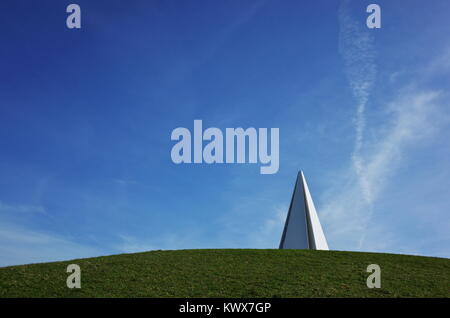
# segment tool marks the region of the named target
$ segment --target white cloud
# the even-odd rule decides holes
[[[101,254],[99,250],[76,242],[61,236],[29,229],[22,227],[5,223],[0,224],[0,266],[4,266],[42,262],[56,261],[95,256]]]
[[[146,237],[127,234],[122,234],[118,235],[118,242],[114,245],[114,249],[122,253],[132,253],[149,251],[154,250],[175,250],[182,249],[205,248],[215,248],[214,242],[210,241],[201,240],[198,230],[190,228],[189,231],[164,232],[152,237]]]
[[[114,182],[119,185],[123,186],[127,186],[136,185],[137,183],[137,181],[136,180],[128,179],[113,179]]]
[[[383,237],[382,242],[372,240],[369,244],[364,240],[369,235],[373,240],[375,233],[383,233],[378,224],[369,224],[372,216],[376,209],[374,205],[383,191],[390,183],[399,165],[407,160],[409,148],[418,148],[421,141],[434,134],[442,127],[443,120],[446,116],[445,103],[441,92],[435,90],[417,88],[419,80],[398,91],[397,97],[385,106],[385,123],[377,127],[370,127],[376,138],[368,140],[363,137],[366,127],[366,107],[375,82],[376,72],[374,41],[369,31],[361,21],[356,21],[350,13],[349,0],[343,0],[339,12],[339,49],[344,61],[345,70],[351,90],[356,102],[355,127],[355,141],[350,165],[343,170],[336,187],[327,192],[324,196],[326,204],[321,209],[331,248],[379,250],[380,246],[389,247],[387,241],[394,242],[394,237]],[[420,73],[420,80],[448,70],[448,51],[428,65],[425,69],[410,70],[416,76]],[[391,81],[400,84],[398,79],[399,71],[391,75]]]
[[[270,211],[269,215],[261,218],[261,222],[255,229],[251,229],[248,231],[246,239],[248,240],[249,245],[253,248],[279,248],[276,244],[280,241],[281,235],[288,210],[287,206],[280,205],[268,210]]]
[[[9,213],[16,214],[20,213],[29,214],[39,213],[42,214],[46,214],[45,208],[41,206],[32,205],[16,204],[14,205],[10,204],[6,204],[0,201],[0,212],[3,214]]]
[[[337,246],[345,249],[354,248],[368,248],[364,241],[368,230],[368,225],[374,209],[373,205],[389,182],[397,169],[407,158],[409,149],[420,147],[421,143],[438,132],[445,120],[445,100],[440,92],[434,91],[420,91],[414,88],[410,88],[400,92],[399,97],[387,105],[387,111],[386,115],[388,123],[382,127],[378,127],[378,139],[363,144],[366,151],[361,153],[361,157],[365,164],[364,168],[365,184],[357,183],[358,175],[351,167],[347,167],[343,173],[339,187],[326,194],[326,203],[323,207],[321,214],[326,221],[328,233],[332,238],[328,241],[335,242]],[[370,200],[357,200],[367,193],[370,193]]]
[[[368,30],[364,25],[354,19],[350,12],[349,1],[343,0],[339,10],[339,25],[340,29],[339,38],[339,49],[344,61],[345,70],[353,95],[357,102],[357,107],[354,121],[355,127],[355,140],[352,158],[355,171],[358,177],[358,180],[363,191],[362,194],[366,202],[371,203],[372,197],[365,172],[363,159],[361,156],[361,151],[364,141],[364,132],[366,123],[365,110],[370,93],[375,81],[376,75],[376,69],[373,39]]]
[[[0,202],[0,266],[4,266],[42,262],[54,261],[95,256],[100,254],[100,251],[95,248],[78,243],[74,239],[30,228],[29,226],[24,225],[22,221],[37,214],[47,216],[45,208],[41,206],[22,204],[7,204]]]
[[[144,242],[141,240],[129,235],[125,235],[121,234],[120,236],[119,234],[119,243],[114,247],[117,249],[121,252],[126,253],[131,253],[148,251],[153,250],[161,249],[161,247],[156,246],[152,243],[146,242]]]

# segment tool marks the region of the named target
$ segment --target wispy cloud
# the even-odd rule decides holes
[[[164,231],[156,236],[149,236],[137,235],[128,233],[124,234],[119,234],[116,242],[113,247],[116,250],[123,253],[128,253],[143,252],[153,250],[172,250],[183,249],[206,248],[213,248],[214,246],[212,240],[208,241],[201,237],[201,232],[197,229],[189,228],[189,231],[171,231],[168,227],[167,231]]]
[[[115,248],[121,252],[126,253],[132,253],[148,251],[153,250],[161,249],[163,247],[153,244],[155,243],[143,241],[142,239],[138,239],[134,236],[126,235],[121,234],[120,236],[119,234],[119,243],[116,244]]]
[[[352,157],[353,165],[358,177],[358,180],[363,190],[363,196],[367,203],[371,204],[373,199],[370,184],[367,179],[365,168],[361,152],[364,140],[365,118],[365,111],[371,90],[374,84],[376,77],[376,69],[373,38],[365,26],[352,17],[349,6],[349,0],[343,0],[339,10],[339,25],[340,29],[339,38],[339,49],[344,61],[345,71],[354,97],[357,103],[356,113],[354,121],[355,127],[355,142]]]
[[[242,202],[238,200],[229,213],[225,215],[219,222],[221,226],[217,231],[211,233],[202,228],[194,229],[190,227],[188,231],[164,232],[157,237],[145,237],[128,234],[122,234],[118,236],[118,240],[114,248],[120,252],[126,253],[141,252],[160,249],[165,250],[209,248],[277,248],[282,231],[288,208],[284,205],[273,205],[262,210],[258,209],[259,213],[253,214],[249,210],[248,203]],[[246,211],[254,215],[258,217],[251,217],[242,211]]]
[[[286,204],[263,193],[265,191],[259,191],[258,194],[234,194],[233,200],[229,209],[218,219],[221,229],[217,232],[216,245],[225,248],[278,248],[278,244],[280,239],[284,223],[288,210]]]
[[[79,243],[73,238],[65,237],[61,235],[33,228],[31,228],[26,220],[36,217],[48,217],[46,210],[43,206],[38,205],[20,204],[15,204],[0,202],[0,266],[4,266],[40,262],[64,260],[78,258],[94,256],[101,254],[99,249]]]
[[[389,184],[401,164],[408,160],[408,151],[418,147],[441,130],[448,121],[446,110],[448,106],[444,93],[436,90],[428,89],[420,89],[414,85],[398,90],[397,96],[390,102],[384,108],[385,124],[371,129],[377,137],[360,145],[365,149],[358,154],[364,164],[364,183],[359,182],[361,177],[360,171],[355,171],[353,165],[346,168],[340,177],[339,186],[331,190],[325,196],[325,205],[322,209],[322,215],[327,222],[328,234],[332,237],[331,242],[346,249],[365,249],[375,247],[378,243],[365,244],[365,238],[368,232],[376,228],[380,232],[379,225],[368,226],[374,209],[373,204],[379,199],[380,195]],[[370,192],[370,200],[366,199]],[[358,198],[366,198],[359,201]]]
[[[113,179],[113,183],[114,182],[119,185],[123,186],[127,186],[136,185],[138,182],[136,180],[128,179],[122,179],[116,178],[118,179]]]
[[[37,205],[15,204],[7,204],[0,201],[0,213],[3,214],[9,213],[12,214],[33,214],[37,213],[42,214],[46,214],[45,208],[41,206]]]
[[[279,242],[283,228],[284,223],[287,215],[288,207],[284,205],[280,205],[269,209],[270,215],[261,218],[261,222],[256,228],[249,231],[246,238],[251,246],[254,248],[278,248],[277,243]]]
[[[350,165],[343,169],[342,173],[335,177],[339,179],[335,186],[324,195],[325,203],[322,207],[321,214],[326,223],[327,232],[332,248],[373,250],[382,247],[388,241],[396,241],[393,236],[386,237],[380,242],[365,243],[367,234],[383,232],[379,224],[370,224],[375,204],[384,190],[389,185],[399,166],[408,159],[408,149],[420,147],[422,141],[437,133],[445,121],[447,104],[443,92],[424,85],[424,77],[431,77],[448,69],[448,52],[437,57],[424,68],[409,69],[409,73],[413,73],[419,80],[400,83],[397,79],[399,72],[393,73],[391,80],[395,80],[398,89],[394,97],[384,105],[384,123],[380,125],[371,125],[370,130],[375,137],[370,139],[365,138],[367,104],[374,88],[377,71],[375,60],[374,40],[369,29],[366,29],[363,21],[357,21],[351,14],[348,0],[342,0],[339,12],[339,49],[342,56],[347,77],[356,105],[354,121],[355,131],[355,139]]]
[[[40,262],[55,261],[97,256],[103,254],[98,249],[78,243],[72,239],[69,239],[61,236],[11,224],[3,223],[0,226],[0,266],[4,266]]]

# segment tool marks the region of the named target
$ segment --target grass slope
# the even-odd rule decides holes
[[[329,251],[294,250],[232,250],[198,250],[154,251],[142,253],[117,255],[59,262],[25,265],[0,268],[0,297],[450,297],[450,259],[388,254]],[[81,289],[70,289],[66,287],[66,266],[72,263],[78,264],[81,268]],[[366,288],[367,266],[374,263],[381,266],[381,289]]]

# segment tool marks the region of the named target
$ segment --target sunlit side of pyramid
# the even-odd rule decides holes
[[[329,250],[327,242],[324,234],[304,175],[301,170],[298,175],[285,224],[279,248],[282,249],[304,249],[325,250]]]

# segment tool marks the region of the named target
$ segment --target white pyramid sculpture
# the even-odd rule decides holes
[[[296,183],[291,201],[282,236],[279,248],[282,249],[304,249],[325,250],[329,250],[328,245],[319,220],[314,204],[303,173],[301,170],[298,174]]]

